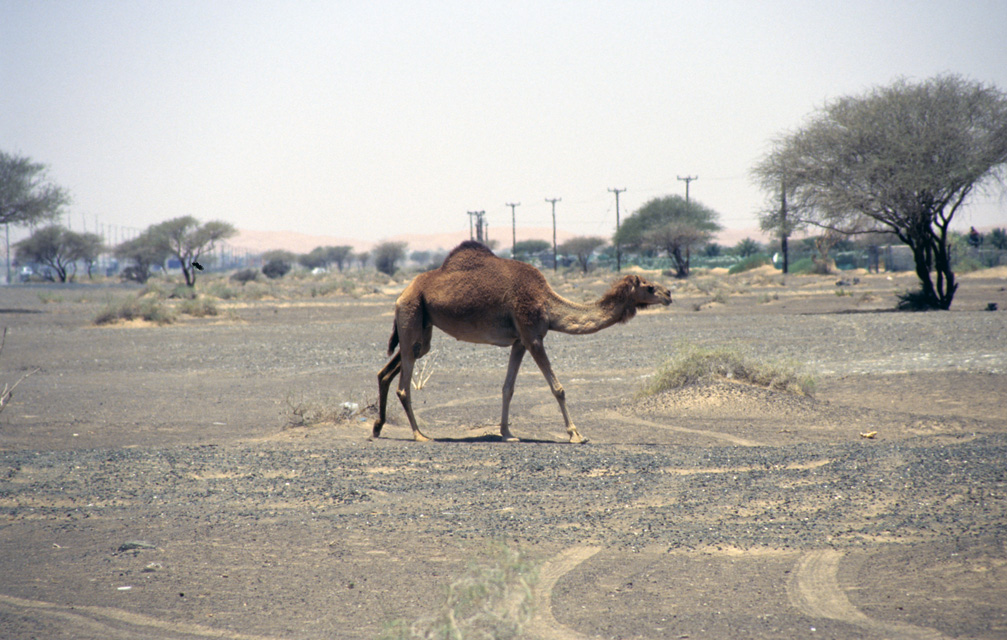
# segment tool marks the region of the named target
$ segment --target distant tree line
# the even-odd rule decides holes
[[[784,272],[789,271],[790,239],[795,233],[812,236],[817,270],[829,269],[829,253],[854,237],[867,237],[877,244],[899,242],[910,248],[921,289],[902,298],[906,308],[949,309],[958,286],[952,264],[962,236],[949,230],[953,219],[974,193],[1002,186],[1007,175],[1007,95],[997,88],[950,74],[918,82],[900,81],[859,95],[839,98],[818,109],[804,126],[774,139],[768,152],[752,167],[752,177],[768,196],[759,217],[763,229],[778,238]],[[40,227],[27,239],[17,244],[18,258],[49,266],[61,281],[73,277],[80,262],[90,271],[98,255],[106,249],[95,234],[76,234],[54,223],[70,198],[65,190],[48,180],[44,167],[25,158],[0,152],[0,223]],[[694,256],[714,257],[725,250],[711,240],[722,228],[718,213],[698,201],[668,196],[653,198],[627,217],[611,239],[612,245],[644,257],[669,259],[675,277],[689,277]],[[189,215],[149,227],[136,238],[114,247],[115,256],[129,263],[125,275],[141,282],[170,257],[179,260],[187,285],[194,285],[200,257],[211,252],[216,243],[236,233],[232,225],[217,221],[200,223]],[[309,269],[335,267],[341,272],[355,261],[392,276],[407,257],[405,242],[382,242],[368,252],[354,253],[350,246],[318,247],[304,255],[268,253],[264,273],[279,278],[296,262]],[[613,250],[603,237],[575,237],[556,249],[587,273],[592,260]],[[512,258],[552,260],[549,242],[530,240],[515,244]],[[1004,248],[1007,239],[1001,227],[987,235],[971,232],[965,246]],[[747,238],[732,250],[739,258],[750,259],[764,250],[756,241]],[[417,262],[437,263],[431,254],[413,253]]]

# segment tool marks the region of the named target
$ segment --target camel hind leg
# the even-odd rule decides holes
[[[379,391],[379,398],[378,405],[379,415],[373,426],[371,440],[379,437],[383,426],[386,420],[386,409],[388,393],[392,382],[401,370],[401,356],[399,352],[395,352],[392,357],[380,371],[378,375]]]
[[[411,387],[413,368],[416,360],[426,354],[429,350],[432,327],[428,326],[423,328],[418,340],[412,341],[403,339],[399,352],[401,357],[399,383],[397,394],[408,418],[415,441],[429,441],[430,439],[421,432],[411,404]],[[406,349],[411,343],[413,348]]]
[[[517,377],[521,362],[526,350],[519,340],[512,346],[507,373],[503,387],[502,392],[501,436],[504,441],[511,442],[515,442],[519,440],[511,432],[509,426],[509,409]]]

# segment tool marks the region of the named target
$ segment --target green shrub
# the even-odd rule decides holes
[[[788,272],[791,274],[810,274],[815,273],[815,264],[813,259],[807,256],[806,258],[802,258],[788,265]]]
[[[663,365],[654,377],[641,391],[640,395],[651,395],[701,382],[721,378],[751,384],[770,389],[808,395],[814,390],[814,379],[809,375],[801,373],[795,365],[785,362],[757,359],[738,348],[725,346],[715,347],[703,347],[688,345],[679,350],[679,354]]]
[[[743,259],[731,267],[728,271],[729,275],[740,273],[766,265],[771,263],[769,259],[765,254],[755,254]]]

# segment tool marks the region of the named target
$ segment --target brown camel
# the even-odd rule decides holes
[[[671,304],[670,290],[634,275],[623,276],[597,303],[586,305],[566,300],[554,291],[537,269],[523,262],[500,258],[479,242],[467,241],[454,248],[440,268],[418,275],[396,301],[395,321],[388,348],[390,359],[379,373],[379,416],[373,426],[372,438],[378,438],[385,422],[388,391],[394,378],[401,373],[397,393],[406,413],[416,441],[430,440],[419,429],[410,401],[410,385],[415,361],[429,352],[433,325],[459,340],[512,348],[503,390],[501,437],[507,441],[516,441],[508,425],[509,407],[522,358],[528,350],[545,377],[559,405],[571,442],[586,442],[568,415],[563,388],[554,374],[542,342],[549,329],[571,334],[589,334],[634,317],[638,309],[657,304]]]

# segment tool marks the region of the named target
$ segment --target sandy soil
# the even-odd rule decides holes
[[[591,444],[567,445],[556,404],[531,361],[521,371],[512,408],[513,430],[524,442],[504,443],[495,435],[507,350],[460,343],[435,332],[436,359],[414,401],[432,443],[414,444],[398,406],[379,441],[368,442],[369,413],[315,426],[290,426],[300,413],[373,403],[391,322],[394,295],[221,303],[222,316],[167,325],[95,327],[90,322],[107,297],[124,294],[120,287],[0,288],[0,324],[10,328],[0,362],[0,386],[29,373],[0,417],[0,636],[7,638],[374,638],[393,620],[417,621],[437,610],[449,585],[485,559],[494,540],[526,553],[539,568],[531,593],[536,609],[519,638],[1005,638],[1007,628],[1007,313],[985,311],[990,302],[1007,311],[1007,273],[986,272],[964,278],[952,312],[892,313],[895,292],[912,287],[912,277],[857,274],[858,282],[837,286],[837,277],[787,277],[766,270],[730,277],[702,276],[672,286],[676,304],[592,336],[550,335],[546,344],[578,427]],[[662,362],[686,344],[739,346],[759,358],[791,358],[818,378],[815,395],[804,398],[723,380],[639,400],[635,394]],[[608,274],[556,282],[567,297],[588,300],[605,288]]]

